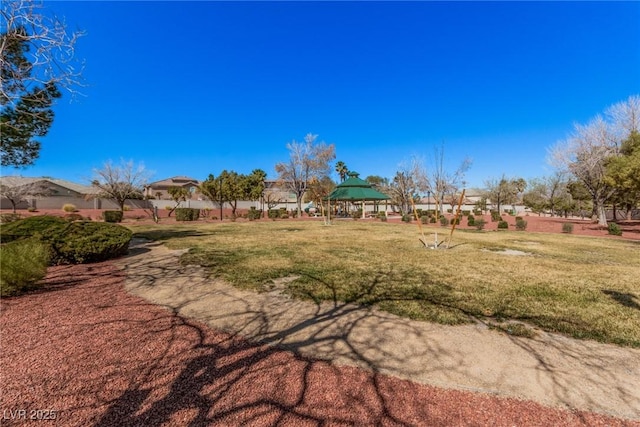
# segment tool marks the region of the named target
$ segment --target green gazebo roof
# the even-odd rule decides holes
[[[347,179],[336,187],[328,197],[331,200],[356,201],[388,200],[390,197],[372,188],[371,184],[359,178],[358,177],[359,173],[351,172],[348,179]]]

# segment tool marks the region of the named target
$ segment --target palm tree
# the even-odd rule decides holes
[[[345,181],[347,175],[349,171],[345,163],[341,161],[337,161],[335,167],[335,171],[339,174],[341,182]]]

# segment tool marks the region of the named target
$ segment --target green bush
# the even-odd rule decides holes
[[[453,225],[455,221],[455,225],[459,225],[461,220],[459,216],[458,218],[452,218],[450,224]]]
[[[5,243],[20,239],[24,239],[35,236],[40,236],[46,238],[50,237],[64,229],[69,224],[62,217],[46,216],[35,216],[16,221],[3,226],[1,230],[2,242]]]
[[[449,225],[449,221],[445,216],[441,216],[440,218],[440,222],[441,226],[445,226]]]
[[[471,215],[471,211],[469,210],[463,210],[461,211],[463,216],[467,216]]]
[[[16,213],[2,213],[4,214],[0,214],[0,223],[5,224],[17,221],[22,217],[20,214]]]
[[[571,234],[573,231],[574,225],[571,223],[564,223],[562,226],[562,232],[565,233]]]
[[[608,228],[608,234],[617,236],[621,236],[622,235],[622,231],[618,224],[614,223],[609,223]]]
[[[429,223],[435,223],[437,222],[435,216],[431,216],[429,220]]]
[[[527,221],[525,221],[522,219],[516,219],[516,225],[515,223],[516,230],[521,231],[522,231],[526,230],[527,226]]]
[[[516,216],[515,219],[516,221],[521,220],[522,220],[524,219],[520,216]]]
[[[421,223],[423,224],[427,224],[429,223],[430,217],[427,215],[422,215],[420,218]]]
[[[121,211],[110,210],[108,211],[104,211],[103,213],[103,217],[105,221],[105,222],[114,223],[118,223],[122,221],[123,217],[123,212]]]
[[[98,262],[124,255],[128,252],[128,248],[132,233],[129,229],[116,224],[102,223],[85,221],[69,223],[64,229],[59,231],[49,238],[42,240],[51,245],[52,254],[51,263],[56,264],[72,264]]]
[[[493,222],[497,222],[502,221],[502,218],[498,211],[491,211],[491,221]]]
[[[254,207],[251,207],[247,213],[247,218],[251,221],[258,219],[260,219],[262,215],[262,210],[259,210]]]
[[[37,287],[38,282],[45,277],[49,260],[49,251],[47,245],[33,238],[13,242],[0,246],[0,296],[7,296],[16,295],[27,290]]]
[[[508,225],[507,221],[501,220],[499,222],[498,220],[497,228],[500,230],[508,229]]]
[[[403,214],[401,220],[408,223],[412,221],[412,215],[408,214]]]
[[[131,236],[131,231],[126,228],[116,224],[98,223],[88,221],[70,222],[58,217],[46,216],[34,216],[2,227],[2,238],[3,242],[14,240],[23,241],[33,239],[46,245],[49,251],[49,263],[54,264],[66,264],[96,262],[126,254]]]
[[[35,207],[31,206],[30,205],[27,209],[28,212],[32,213],[37,212],[37,209]]]
[[[471,215],[470,214],[467,218],[467,225],[470,226],[474,226],[475,224],[475,217]]]
[[[482,218],[478,218],[480,219],[475,220],[474,224],[477,230],[483,230],[486,224],[486,221]]]
[[[285,211],[285,212],[280,214],[280,218],[283,219],[287,219],[289,218],[289,214]]]
[[[175,211],[176,217],[176,221],[195,221],[199,219],[199,215],[200,211],[199,209],[191,208],[177,208]]]
[[[281,211],[278,209],[269,209],[268,212],[268,218],[273,219],[275,219],[280,218],[281,214]]]

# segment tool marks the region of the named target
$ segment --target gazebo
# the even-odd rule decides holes
[[[328,197],[328,201],[339,201],[362,202],[362,217],[365,218],[365,201],[377,201],[390,199],[390,197],[374,189],[370,183],[359,178],[359,174],[355,172],[350,172],[347,179],[336,187]]]

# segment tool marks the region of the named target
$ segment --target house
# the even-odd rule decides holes
[[[172,187],[180,187],[187,188],[191,195],[190,200],[197,200],[198,196],[196,193],[197,188],[200,183],[196,179],[185,176],[177,176],[150,183],[144,187],[143,193],[146,198],[160,200],[170,200],[171,197],[167,190]]]
[[[11,188],[18,189],[25,189],[25,192],[13,191],[17,209],[26,209],[29,207],[40,209],[56,209],[60,208],[65,204],[72,204],[79,208],[85,208],[94,209],[96,204],[94,197],[97,192],[94,187],[75,183],[69,181],[47,177],[36,177],[6,176],[0,178],[0,185]],[[7,197],[0,198],[0,209],[13,209],[13,205]],[[27,187],[33,188],[37,187],[36,194],[32,194],[32,191],[27,191]]]

